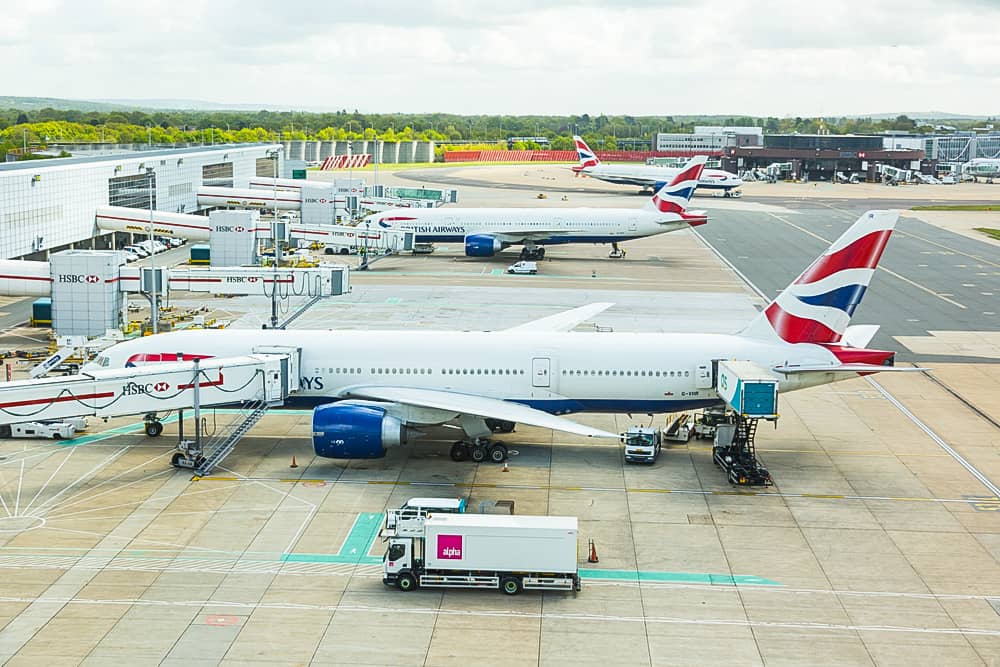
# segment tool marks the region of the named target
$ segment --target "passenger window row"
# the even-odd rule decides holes
[[[584,370],[561,370],[561,376],[614,376],[637,377],[690,377],[690,371],[644,370],[592,370],[588,369]]]

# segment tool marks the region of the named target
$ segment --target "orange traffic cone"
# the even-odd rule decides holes
[[[292,458],[291,463],[289,467],[292,468],[296,468],[298,467],[295,456],[293,454]]]
[[[590,552],[588,558],[588,563],[598,563],[599,559],[596,551],[596,547],[595,543],[592,538],[589,542]]]
[[[505,458],[502,470],[503,473],[509,472],[509,467],[508,462]]]

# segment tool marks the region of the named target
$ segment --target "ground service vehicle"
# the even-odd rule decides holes
[[[694,422],[694,437],[698,439],[714,439],[717,426],[724,424],[733,424],[735,420],[735,414],[728,411],[727,408],[721,407],[719,408],[707,408],[701,413],[695,415]]]
[[[532,275],[537,274],[537,263],[533,261],[518,261],[508,267],[507,272],[509,274],[528,274]]]
[[[629,463],[655,463],[660,451],[662,443],[662,433],[658,428],[649,427],[632,426],[621,436],[625,446],[624,460]]]
[[[580,590],[577,556],[578,525],[576,517],[523,516],[454,513],[407,517],[401,514],[396,519],[394,529],[387,529],[388,545],[383,561],[383,583],[407,592],[419,587],[434,588],[498,588],[508,595],[515,595],[524,590]]]
[[[35,438],[66,439],[74,436],[76,429],[73,424],[62,422],[53,421],[51,422],[28,422],[10,425],[10,437],[17,438]]]

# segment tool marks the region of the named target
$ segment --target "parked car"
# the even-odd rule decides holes
[[[123,250],[131,251],[137,255],[141,258],[145,258],[150,256],[150,252],[138,245],[128,245],[123,248]]]

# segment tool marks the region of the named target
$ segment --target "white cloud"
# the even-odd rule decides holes
[[[450,111],[458,113],[572,113],[805,115],[941,109],[963,113],[999,114],[1000,50],[995,35],[1000,8],[992,1],[884,0],[880,2],[848,0],[820,6],[795,0],[670,1],[512,0],[502,3],[451,0],[295,3],[175,0],[77,2],[36,0],[7,7],[0,28],[0,56],[5,64],[6,94],[80,98],[177,98],[304,108],[358,108],[370,111]]]

